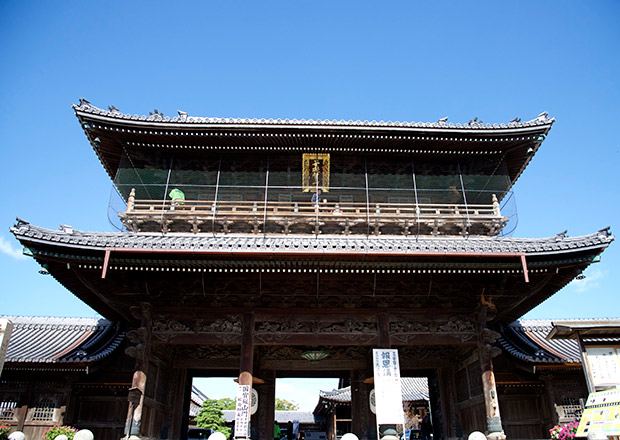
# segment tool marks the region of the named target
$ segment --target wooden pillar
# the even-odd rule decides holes
[[[247,313],[243,315],[243,324],[241,348],[241,359],[240,364],[239,385],[252,385],[253,354],[254,350],[253,332],[254,328],[255,318],[252,313]]]
[[[391,348],[390,334],[389,327],[389,315],[386,313],[379,313],[377,316],[377,342],[378,348],[383,348],[387,349]]]
[[[588,359],[588,355],[583,342],[581,334],[577,331],[577,339],[581,353],[582,365],[584,372],[587,386],[588,390],[588,393],[593,393],[597,391],[594,382],[594,378],[590,363]]]
[[[482,306],[480,310],[478,325],[478,346],[479,358],[482,375],[482,382],[487,428],[487,437],[490,439],[505,439],[506,437],[504,433],[501,420],[496,386],[492,360],[493,357],[502,351],[492,345],[500,335],[498,333],[486,328],[487,316],[487,306]]]
[[[368,376],[367,370],[355,370],[351,372],[351,395],[352,399],[351,403],[352,431],[360,440],[368,440],[370,434],[375,432],[375,428],[376,422],[374,418],[374,414],[370,411],[369,400],[370,390],[374,387],[370,384],[363,383]]]
[[[540,375],[545,384],[545,393],[542,397],[542,403],[541,407],[545,409],[541,417],[545,424],[545,429],[549,429],[553,426],[559,424],[559,415],[555,403],[554,376],[550,374]]]
[[[255,320],[255,317],[253,313],[245,313],[243,316],[243,322],[241,346],[239,382],[239,386],[245,385],[250,387],[250,397],[251,395],[253,376],[253,363],[254,343],[253,336]],[[240,424],[236,423],[235,428],[235,438],[247,438],[248,433],[240,432],[237,428]],[[238,401],[236,405],[240,405]]]
[[[458,409],[458,401],[456,392],[455,365],[452,363],[448,362],[446,369],[448,374],[444,375],[445,379],[440,385],[441,391],[447,395],[450,403],[450,415],[451,431],[446,431],[452,433],[455,438],[463,437],[463,428],[459,410]]]
[[[364,379],[358,370],[354,370],[350,372],[351,376],[351,432],[355,434],[359,438],[361,438],[362,425],[362,421],[365,415],[363,412],[363,398],[362,393],[363,389],[361,386]]]
[[[270,370],[268,371],[261,371],[261,376],[258,376],[265,380],[265,384],[260,386],[258,390],[259,395],[258,410],[253,418],[259,426],[259,440],[270,440],[274,439],[275,407],[275,371]]]
[[[168,438],[177,439],[182,437],[181,433],[186,432],[187,428],[187,415],[189,412],[189,401],[191,398],[191,387],[192,377],[188,378],[186,369],[182,369],[174,368],[172,374],[171,387],[168,400],[169,409],[170,413],[169,422],[170,429]],[[187,384],[189,378],[189,386]]]
[[[442,409],[441,426],[437,426],[436,431],[443,433],[443,438],[456,438],[463,437],[462,430],[458,417],[458,405],[456,395],[456,387],[454,381],[454,369],[449,360],[444,358],[443,366],[437,370],[437,385],[441,403]]]
[[[152,311],[150,304],[142,303],[140,307],[141,325],[140,329],[127,333],[128,339],[138,344],[128,348],[128,353],[136,358],[135,369],[132,379],[132,383],[128,398],[130,403],[125,428],[125,434],[134,435],[149,435],[142,430],[142,418],[144,407],[147,376],[150,355],[151,341],[151,333]]]

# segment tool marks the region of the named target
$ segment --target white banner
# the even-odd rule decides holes
[[[394,424],[404,425],[404,413],[402,403],[401,381],[398,354],[397,349],[373,349],[374,380],[375,390],[376,412],[376,419],[377,425]]]
[[[250,438],[249,429],[251,405],[251,385],[238,385],[238,388],[236,400],[235,423],[235,438]]]

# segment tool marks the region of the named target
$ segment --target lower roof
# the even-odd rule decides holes
[[[119,325],[106,319],[88,318],[46,317],[3,316],[13,324],[6,359],[6,368],[10,369],[20,364],[39,364],[40,368],[48,366],[62,366],[66,367],[89,364],[104,358],[117,349],[124,337],[124,333],[119,330]]]
[[[586,236],[568,237],[562,234],[546,238],[514,238],[510,237],[408,236],[300,236],[283,235],[279,236],[188,234],[183,233],[175,234],[121,232],[98,232],[82,231],[67,227],[56,230],[39,227],[19,219],[17,224],[9,230],[24,244],[31,242],[45,243],[53,246],[100,250],[131,250],[166,251],[173,250],[193,252],[200,251],[212,253],[270,253],[279,254],[302,253],[327,254],[350,253],[407,255],[424,253],[433,254],[460,253],[523,253],[534,256],[549,253],[566,253],[584,249],[604,249],[615,239],[607,228]]]
[[[417,311],[436,307],[458,309],[463,314],[490,297],[497,309],[496,319],[508,323],[518,318],[559,290],[585,269],[614,239],[608,228],[581,237],[568,237],[563,234],[548,238],[392,236],[279,236],[97,232],[80,231],[64,225],[58,230],[43,228],[19,220],[11,231],[31,255],[60,282],[77,296],[107,318],[133,321],[130,307],[147,301],[160,308],[186,305],[207,310],[218,307],[244,304],[252,310],[287,307],[303,311],[310,302],[317,308],[355,308],[370,310],[387,306]],[[289,293],[284,305],[281,294],[287,282]],[[225,299],[214,293],[227,291]],[[205,295],[206,289],[215,295]]]

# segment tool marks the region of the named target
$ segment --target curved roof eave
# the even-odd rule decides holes
[[[109,177],[113,180],[118,166],[118,139],[138,145],[161,148],[173,147],[195,151],[197,141],[206,135],[218,137],[217,143],[200,149],[229,148],[228,142],[244,139],[243,145],[235,145],[234,149],[285,150],[298,150],[302,149],[339,152],[381,152],[428,154],[494,154],[499,153],[510,156],[510,180],[512,185],[516,182],[540,147],[555,120],[545,112],[528,121],[497,124],[485,124],[479,121],[471,121],[467,123],[427,122],[416,122],[272,119],[194,117],[180,112],[180,116],[166,117],[159,113],[143,116],[124,114],[111,106],[109,111],[95,107],[86,100],[81,100],[79,105],[73,104],[74,111],[92,147]],[[160,140],[145,142],[127,139],[137,137],[154,137]],[[454,148],[454,142],[467,144],[466,149]],[[361,143],[354,147],[348,145],[352,138]],[[315,143],[330,138],[330,144]],[[171,143],[161,141],[162,137],[171,139]],[[414,148],[412,142],[422,143]],[[523,149],[517,153],[515,148]],[[117,141],[111,142],[112,137]]]
[[[38,227],[21,221],[9,230],[21,241],[86,250],[104,251],[108,250],[164,252],[175,251],[192,253],[237,254],[253,253],[270,254],[319,254],[357,253],[406,256],[424,253],[430,255],[470,255],[474,253],[489,253],[520,254],[527,256],[539,256],[601,250],[607,247],[615,238],[607,228],[595,233],[578,237],[552,237],[540,239],[530,239],[506,237],[418,237],[414,239],[397,236],[376,238],[342,236],[259,236],[231,235],[213,236],[209,234],[167,234],[119,232],[99,232],[54,230]]]
[[[546,112],[531,120],[522,122],[511,122],[507,124],[487,124],[476,122],[461,124],[442,122],[359,121],[276,119],[222,118],[181,116],[171,118],[162,116],[158,114],[149,116],[132,115],[100,109],[88,103],[79,105],[73,104],[73,108],[79,119],[88,118],[112,123],[144,127],[177,129],[198,128],[243,129],[269,128],[278,129],[304,129],[343,130],[360,129],[372,131],[384,130],[400,132],[424,132],[460,134],[513,134],[526,133],[544,128],[548,131],[556,118],[548,118]]]
[[[31,364],[64,366],[68,364],[76,366],[86,366],[107,357],[118,348],[124,337],[124,333],[120,331],[117,324],[104,319],[90,318],[64,318],[42,317],[8,316],[14,326],[7,353],[6,361],[9,366]]]
[[[498,342],[503,349],[512,356],[530,364],[551,364],[564,366],[577,364],[581,362],[580,349],[577,342],[571,339],[558,339],[551,341],[545,339],[552,330],[553,324],[550,320],[517,320],[501,330],[502,335]]]

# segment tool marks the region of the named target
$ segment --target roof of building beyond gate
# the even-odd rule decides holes
[[[117,324],[105,319],[89,318],[33,317],[15,316],[5,316],[13,324],[13,328],[9,343],[5,367],[10,369],[12,364],[61,364],[66,366],[78,364],[87,364],[104,358],[112,353],[120,345],[125,333],[120,332]],[[34,368],[46,368],[43,365]]]

